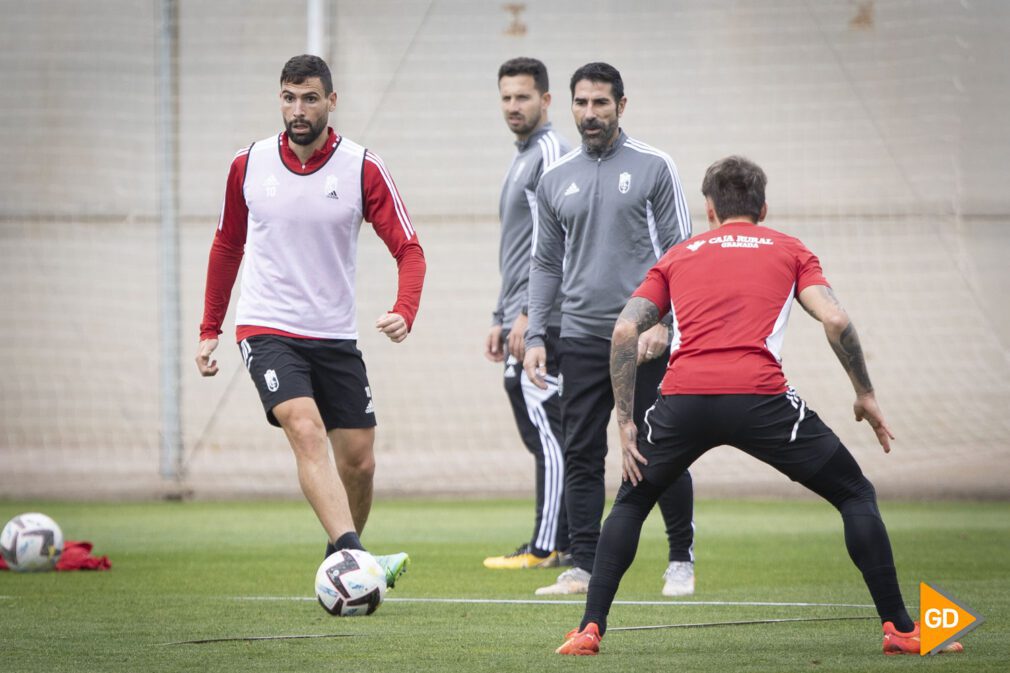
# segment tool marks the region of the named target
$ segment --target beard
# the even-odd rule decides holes
[[[303,119],[285,121],[286,131],[289,139],[296,144],[304,146],[310,145],[317,140],[317,139],[327,127],[328,123],[328,119],[324,116],[315,125]],[[296,122],[303,123],[308,123],[309,127],[308,131],[294,131],[293,126]]]
[[[578,129],[584,144],[589,151],[595,153],[599,153],[605,150],[611,142],[614,136],[617,120],[609,124],[605,122],[596,119],[578,124]],[[600,130],[600,133],[593,135],[586,135],[588,130]]]
[[[515,135],[524,136],[528,136],[539,126],[541,117],[539,113],[535,117],[528,119],[523,115],[505,117],[510,129]]]

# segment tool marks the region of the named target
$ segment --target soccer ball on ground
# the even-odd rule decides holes
[[[17,571],[41,571],[50,570],[54,568],[63,550],[64,542],[62,531],[53,519],[41,513],[26,513],[16,516],[7,523],[0,535],[0,554],[11,569]]]
[[[336,552],[325,559],[316,573],[315,590],[319,602],[326,611],[335,616],[362,616],[372,614],[383,601],[386,589],[386,578],[385,571],[371,554],[361,550],[343,549]]]

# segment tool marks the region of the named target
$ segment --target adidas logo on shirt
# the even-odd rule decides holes
[[[338,179],[335,175],[331,175],[327,176],[324,190],[327,198],[336,199],[340,199],[337,193]]]
[[[579,188],[575,182],[572,182],[569,186],[564,193],[564,196],[569,196],[580,192]]]

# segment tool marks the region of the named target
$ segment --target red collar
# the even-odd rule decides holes
[[[286,132],[282,132],[279,139],[280,155],[285,165],[293,172],[301,174],[308,174],[317,170],[326,163],[333,151],[340,142],[340,138],[331,127],[328,127],[328,134],[327,141],[311,155],[309,159],[304,165],[295,153],[290,149]]]

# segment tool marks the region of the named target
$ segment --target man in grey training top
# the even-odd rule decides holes
[[[646,273],[669,248],[691,236],[690,216],[675,166],[667,154],[627,136],[618,125],[626,103],[620,72],[606,63],[590,63],[576,70],[570,83],[574,119],[583,143],[545,171],[537,190],[538,219],[529,280],[529,322],[525,337],[524,368],[530,380],[543,389],[551,345],[546,339],[551,311],[560,291],[563,296],[560,341],[557,347],[560,370],[560,392],[564,418],[565,488],[573,566],[560,575],[555,584],[537,590],[537,594],[586,593],[593,567],[604,503],[604,479],[607,426],[614,402],[609,373],[610,341],[617,316]],[[671,551],[662,594],[670,597],[694,593],[693,542],[693,487],[688,472],[659,497]],[[639,427],[655,399],[670,352],[669,320],[642,334],[639,342],[635,424]]]
[[[536,461],[536,514],[533,536],[509,554],[485,559],[484,566],[495,569],[519,569],[570,564],[567,522],[563,500],[564,474],[560,404],[557,393],[556,343],[560,328],[560,313],[554,309],[548,317],[545,338],[551,346],[550,359],[547,364],[546,389],[541,390],[523,375],[521,364],[524,353],[523,339],[527,323],[527,302],[532,233],[536,217],[535,191],[543,170],[571,149],[569,143],[554,132],[548,120],[548,109],[551,100],[546,67],[540,60],[520,57],[505,62],[499,69],[498,80],[501,107],[508,127],[515,134],[517,151],[503,183],[499,208],[501,227],[500,254],[501,288],[485,346],[485,357],[494,362],[504,362],[504,386],[523,442]]]

